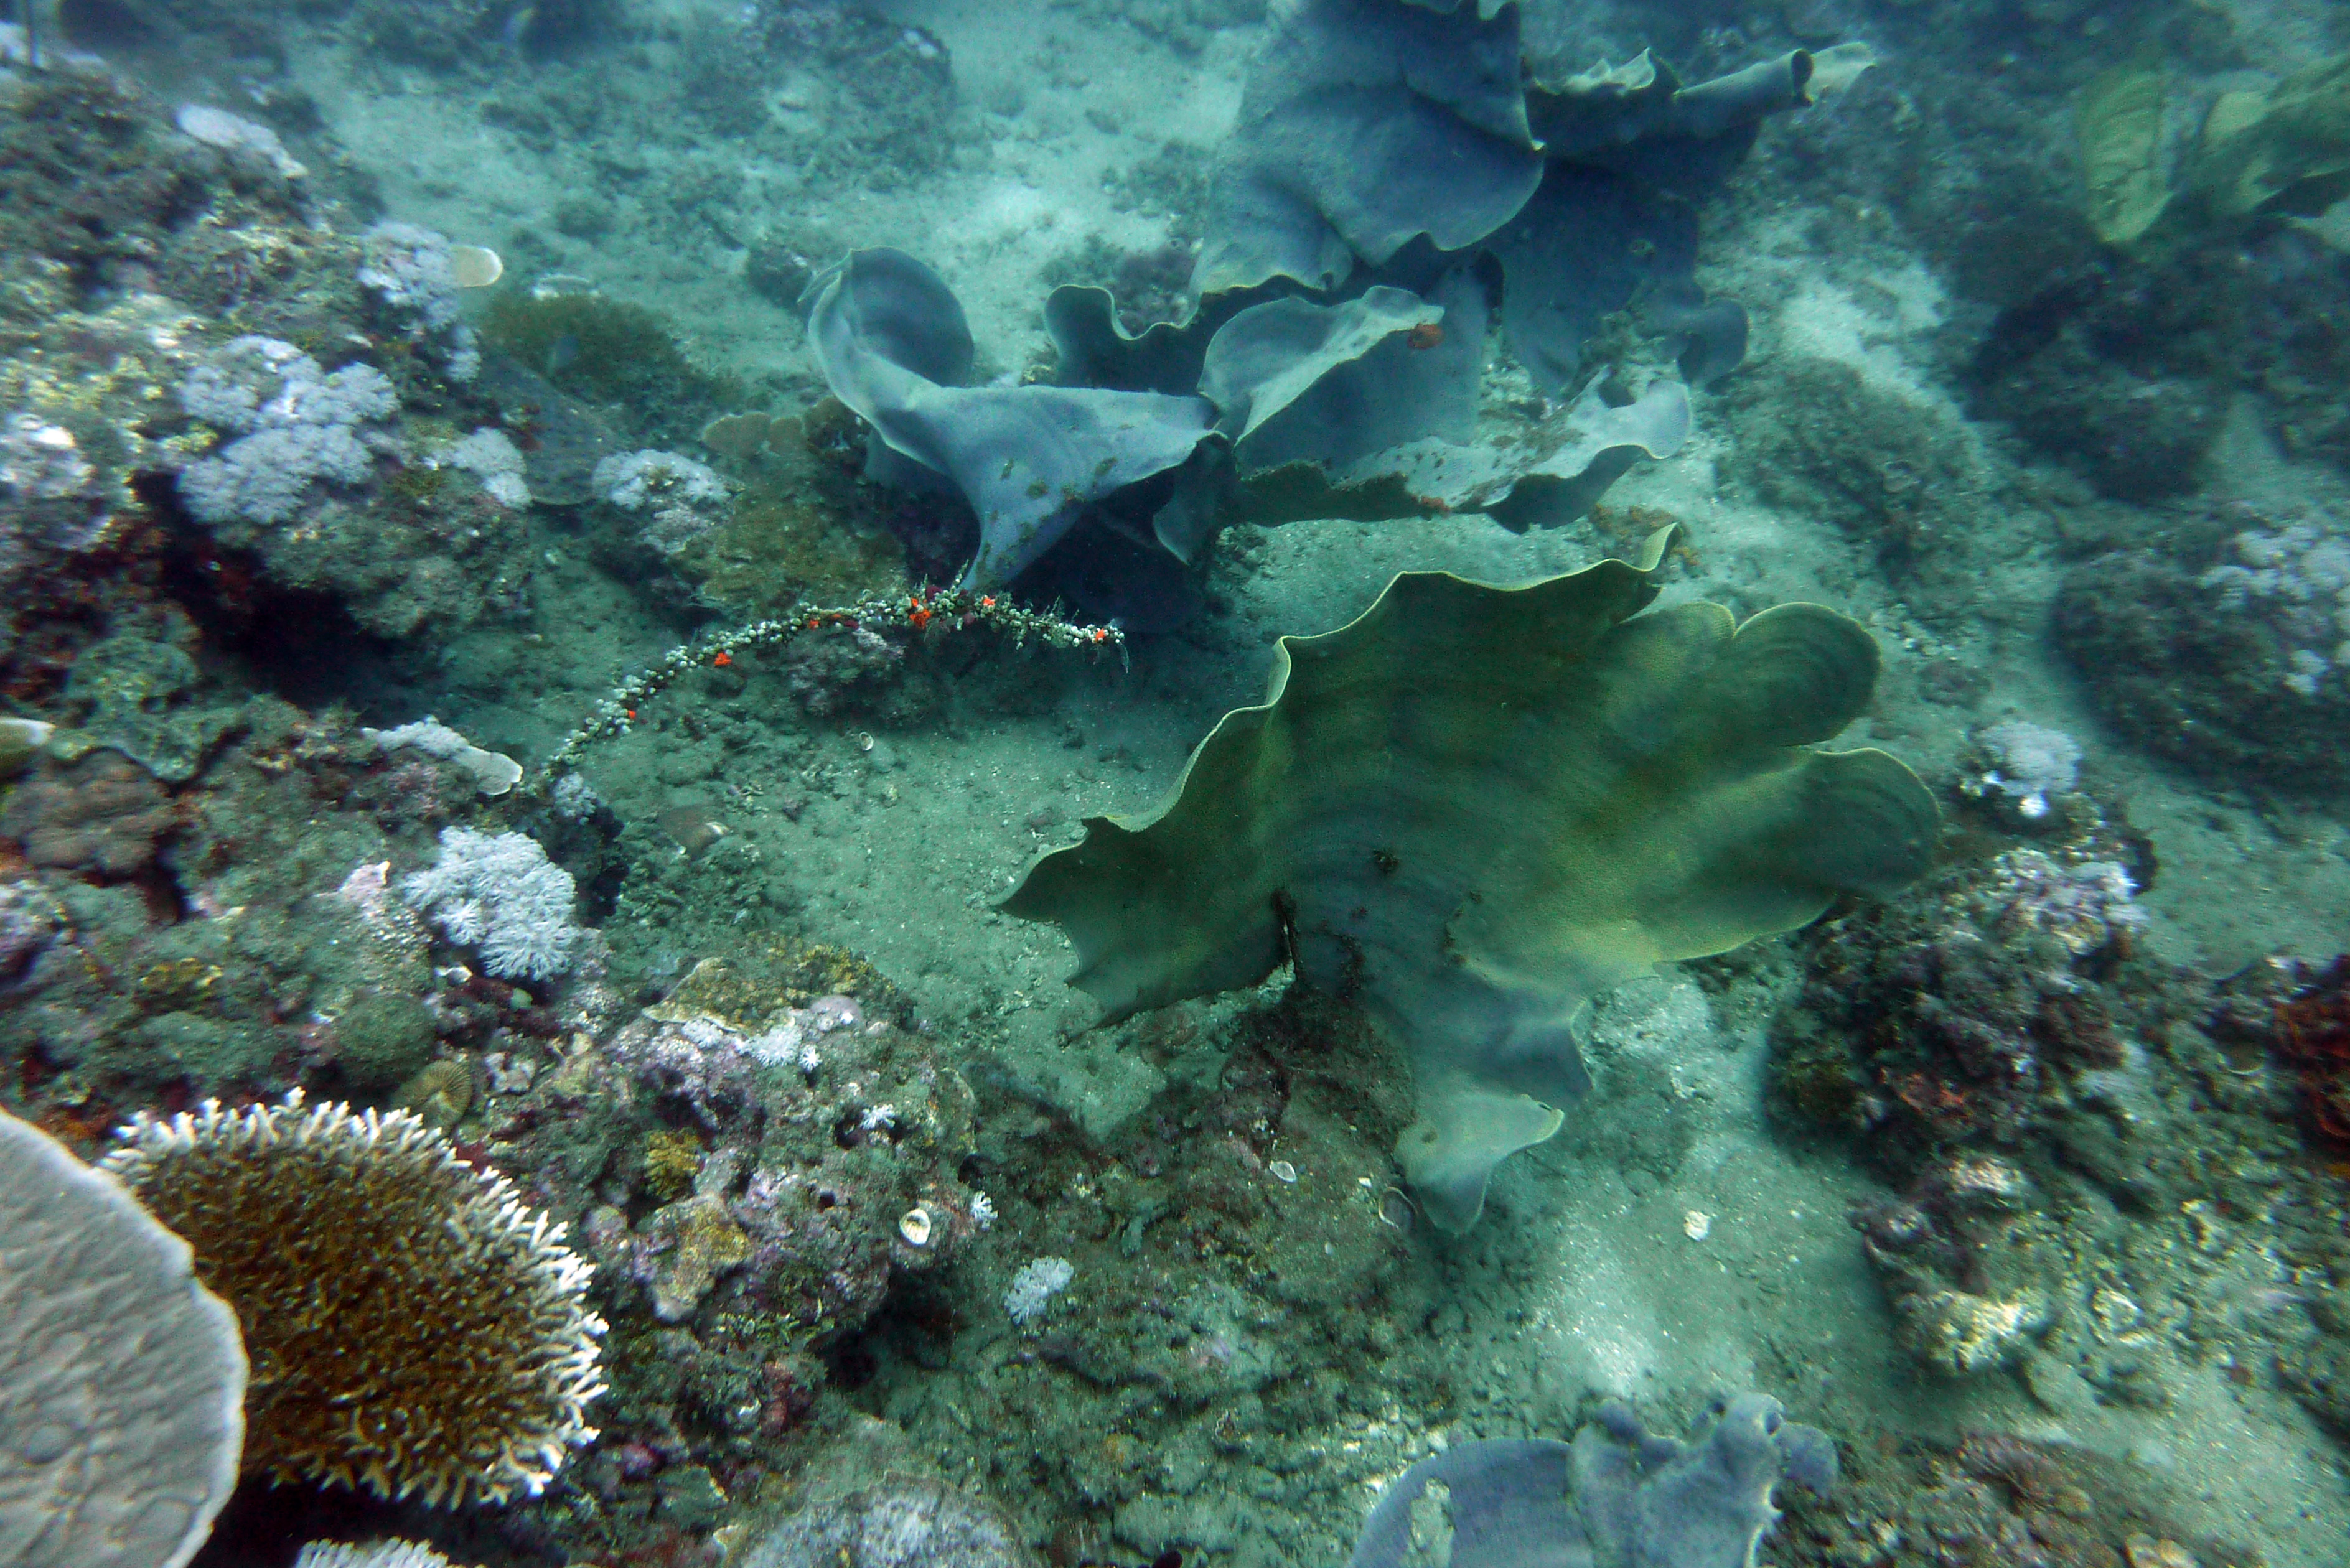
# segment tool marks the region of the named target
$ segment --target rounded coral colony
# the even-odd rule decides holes
[[[455,1506],[540,1492],[574,1448],[595,1438],[586,1408],[603,1390],[597,1342],[607,1325],[582,1303],[592,1269],[562,1243],[565,1227],[524,1206],[505,1178],[463,1165],[446,1137],[407,1112],[355,1114],[340,1103],[305,1107],[297,1090],[284,1104],[229,1110],[215,1101],[167,1120],[141,1114],[104,1164],[194,1251],[196,1277],[235,1309],[251,1357],[244,1473],[363,1489],[383,1497]]]

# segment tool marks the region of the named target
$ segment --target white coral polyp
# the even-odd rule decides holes
[[[410,905],[431,913],[452,944],[478,947],[487,972],[506,979],[540,980],[566,971],[583,931],[574,922],[576,884],[569,873],[547,861],[544,849],[526,835],[510,832],[494,836],[462,827],[449,827],[440,835],[441,856],[434,865],[402,877],[401,895]]]
[[[1067,1260],[1056,1257],[1038,1257],[1023,1267],[1013,1277],[1003,1297],[1004,1309],[1015,1324],[1025,1327],[1042,1317],[1052,1296],[1066,1289],[1074,1275],[1073,1266]]]

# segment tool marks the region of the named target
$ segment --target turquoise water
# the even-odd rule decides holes
[[[356,1551],[400,1540],[457,1563],[1226,1563],[1626,1562],[1804,1563],[2333,1564],[2350,1557],[2350,981],[2338,960],[2350,896],[2350,371],[2345,26],[2323,5],[1891,0],[1762,6],[1204,0],[1128,5],[58,0],[14,17],[0,86],[1,1029],[8,1316],[0,1539],[22,1563],[432,1562]]]

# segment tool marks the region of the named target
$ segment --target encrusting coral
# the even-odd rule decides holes
[[[246,1404],[245,1473],[343,1485],[438,1505],[537,1493],[566,1459],[567,1449],[595,1438],[584,1408],[603,1391],[597,1341],[606,1325],[582,1304],[592,1269],[561,1243],[564,1227],[524,1207],[504,1178],[463,1165],[447,1139],[408,1112],[355,1114],[339,1103],[304,1108],[298,1089],[282,1105],[228,1110],[215,1101],[166,1121],[141,1113],[104,1163],[154,1216],[193,1248],[197,1278],[235,1309],[254,1366]]]

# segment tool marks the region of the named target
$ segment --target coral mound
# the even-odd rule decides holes
[[[784,1519],[750,1548],[744,1568],[1031,1568],[1036,1560],[1021,1545],[1015,1527],[989,1503],[931,1480],[892,1476],[878,1486],[819,1504]]]
[[[298,1089],[281,1106],[227,1110],[215,1101],[164,1122],[142,1113],[103,1164],[194,1250],[197,1278],[235,1308],[254,1366],[247,1400],[246,1472],[338,1484],[440,1505],[538,1492],[575,1446],[594,1438],[584,1407],[601,1392],[597,1340],[606,1325],[581,1304],[592,1270],[560,1242],[565,1228],[524,1207],[504,1178],[462,1165],[446,1138],[407,1112],[354,1114],[340,1103],[303,1109]]]

